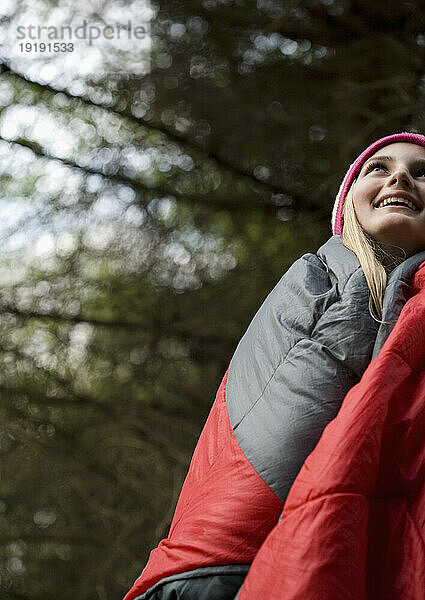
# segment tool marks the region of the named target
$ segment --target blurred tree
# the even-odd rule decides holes
[[[0,526],[1,596],[8,600],[87,600],[120,598],[143,567],[149,550],[166,534],[188,462],[219,383],[239,339],[259,305],[290,263],[305,251],[314,251],[330,234],[329,218],[333,199],[349,162],[373,139],[398,130],[424,131],[424,15],[419,2],[370,3],[365,0],[222,0],[145,2],[141,0],[93,3],[4,1],[0,10],[2,32],[0,94],[0,173],[1,177],[0,346],[0,511],[5,515]],[[53,54],[18,52],[17,27],[31,23],[80,25],[85,19],[89,23],[148,23],[150,47],[143,49],[138,39],[87,43],[74,39],[74,52]]]

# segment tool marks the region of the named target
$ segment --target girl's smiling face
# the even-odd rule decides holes
[[[403,248],[409,256],[425,249],[425,148],[414,143],[398,142],[382,147],[366,161],[352,187],[353,201],[357,218],[363,229],[379,243],[384,246],[397,246]],[[383,199],[397,197],[400,202],[408,202],[410,206],[399,206],[392,204],[382,205]]]

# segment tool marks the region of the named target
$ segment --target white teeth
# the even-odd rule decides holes
[[[409,200],[405,198],[394,197],[390,197],[385,199],[378,204],[378,208],[387,206],[388,205],[398,203],[402,203],[409,207],[411,209],[415,211],[417,210],[416,206]]]

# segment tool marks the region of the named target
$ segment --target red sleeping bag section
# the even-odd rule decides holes
[[[273,529],[258,552],[237,600],[424,600],[425,594],[425,262],[414,275],[411,297],[405,305],[395,326],[377,357],[370,363],[361,380],[347,395],[337,416],[326,428],[319,442],[304,464],[292,487],[284,507],[282,519]]]

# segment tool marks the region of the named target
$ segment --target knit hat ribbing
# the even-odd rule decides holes
[[[343,223],[342,211],[345,198],[354,180],[359,173],[365,161],[379,149],[389,144],[403,141],[417,144],[425,147],[425,136],[418,134],[405,132],[401,132],[384,137],[374,142],[364,150],[350,166],[340,186],[334,205],[332,213],[332,230],[334,234],[341,235]]]

